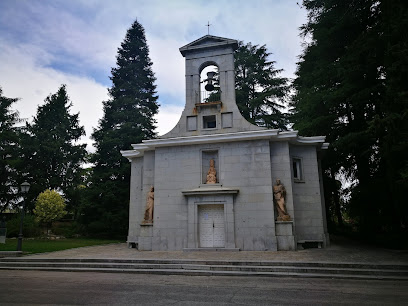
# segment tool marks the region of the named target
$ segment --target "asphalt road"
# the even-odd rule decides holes
[[[408,305],[408,281],[374,281],[294,278],[238,277],[173,276],[169,275],[152,275],[109,273],[98,273],[58,272],[0,270],[0,305],[19,304],[100,304],[165,305],[267,305],[284,304],[297,305],[301,304],[314,305],[356,304],[375,305]]]

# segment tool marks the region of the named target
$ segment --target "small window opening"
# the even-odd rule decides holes
[[[210,115],[212,116],[203,116],[203,128],[206,129],[216,128],[216,116],[214,115]]]
[[[293,158],[292,160],[293,176],[295,180],[302,180],[302,170],[301,159],[297,158]]]

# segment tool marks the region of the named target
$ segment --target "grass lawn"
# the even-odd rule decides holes
[[[124,242],[119,240],[92,239],[82,238],[75,238],[71,239],[50,240],[46,239],[23,239],[22,249],[24,253],[40,253],[57,251],[74,248],[89,246]],[[0,244],[0,251],[16,251],[17,245],[17,239],[6,239],[6,244]]]

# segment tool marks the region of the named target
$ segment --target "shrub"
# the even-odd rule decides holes
[[[51,229],[51,230],[53,234],[63,236],[67,238],[77,237],[80,235],[81,231],[80,225],[78,223],[70,221],[71,222],[54,222]]]
[[[36,202],[34,212],[40,222],[42,222],[48,225],[52,223],[55,220],[62,218],[66,214],[65,207],[65,201],[61,195],[54,190],[46,190],[38,195]]]
[[[37,220],[35,216],[31,215],[25,215],[23,223],[23,236],[24,238],[28,238],[37,237],[41,235],[41,229]],[[19,233],[20,224],[21,216],[16,214],[13,218],[8,221],[6,226],[7,228],[7,237],[11,238],[12,237],[18,237]]]

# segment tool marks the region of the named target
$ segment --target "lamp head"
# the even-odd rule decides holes
[[[28,192],[30,188],[30,184],[27,182],[25,182],[20,185],[21,191],[22,193],[26,193]]]

